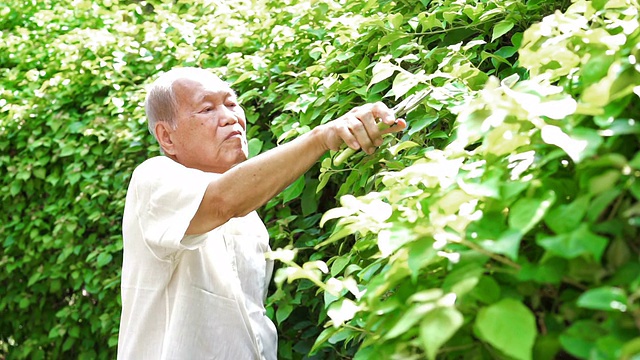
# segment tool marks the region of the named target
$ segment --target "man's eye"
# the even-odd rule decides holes
[[[214,109],[211,107],[207,107],[205,108],[201,111],[203,113],[208,112]]]

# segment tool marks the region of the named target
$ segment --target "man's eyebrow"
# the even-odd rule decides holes
[[[219,93],[223,93],[224,94],[224,98],[225,100],[230,97],[237,99],[237,94],[231,89],[228,89],[224,90],[220,90],[216,92],[211,92],[209,91],[202,94],[198,100],[203,101],[211,97],[215,96]]]

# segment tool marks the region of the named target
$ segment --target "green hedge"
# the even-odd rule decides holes
[[[565,356],[587,359],[629,359],[640,354],[639,264],[640,178],[638,107],[639,88],[638,5],[636,0],[596,1],[357,1],[107,1],[100,3],[77,1],[16,1],[1,9],[0,166],[1,171],[0,258],[0,358],[114,358],[117,340],[121,254],[120,220],[131,169],[159,151],[147,131],[143,111],[144,88],[159,72],[175,66],[209,67],[234,84],[248,115],[251,155],[268,149],[366,102],[382,100],[391,106],[414,92],[429,91],[426,101],[407,116],[410,127],[401,136],[389,136],[384,149],[372,156],[354,155],[345,165],[333,166],[330,155],[261,210],[281,264],[268,305],[280,331],[279,358],[454,358],[548,359]]]

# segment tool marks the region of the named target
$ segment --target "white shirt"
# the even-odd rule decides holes
[[[164,156],[146,160],[134,171],[127,194],[123,222],[124,254],[122,274],[122,311],[118,347],[118,359],[257,359],[276,360],[277,334],[274,324],[266,315],[264,301],[273,268],[272,262],[265,259],[264,253],[269,250],[268,233],[255,211],[242,218],[235,218],[208,233],[195,236],[184,236],[185,232],[203,198],[207,185],[213,177],[220,175],[187,168]]]

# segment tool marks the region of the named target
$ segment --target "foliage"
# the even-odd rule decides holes
[[[638,334],[640,279],[638,219],[640,162],[637,116],[638,82],[638,2],[629,1],[577,1],[564,12],[555,12],[520,33],[516,27],[527,15],[509,10],[510,16],[494,24],[492,32],[475,33],[470,40],[411,54],[415,67],[403,66],[404,53],[381,57],[373,66],[369,90],[393,77],[383,88],[395,97],[426,88],[431,98],[408,119],[412,126],[404,136],[376,158],[352,163],[353,171],[339,191],[342,205],[324,213],[321,225],[336,220],[332,235],[314,248],[324,250],[322,262],[307,262],[301,267],[284,258],[293,267],[281,270],[279,281],[311,277],[323,291],[328,321],[313,350],[342,341],[358,348],[355,359],[380,358],[489,358],[542,359],[565,355],[587,359],[631,358],[640,352]],[[444,9],[440,5],[417,16],[420,26]],[[339,172],[326,160],[320,179]],[[509,31],[513,43],[505,45],[499,38]],[[513,54],[518,47],[518,62],[499,54]],[[470,7],[457,16],[473,19]],[[523,4],[505,2],[500,5],[523,9]],[[368,190],[363,195],[353,196],[362,186]],[[435,133],[447,141],[432,141]],[[415,126],[431,128],[428,134]]]
[[[634,0],[559,2],[512,0],[333,1],[329,0],[181,1],[14,1],[11,7],[2,7],[0,54],[0,137],[2,266],[0,308],[0,358],[113,358],[117,341],[121,252],[120,221],[128,179],[135,165],[159,152],[146,128],[142,104],[145,86],[161,71],[176,66],[208,66],[234,84],[248,115],[251,154],[269,149],[366,102],[381,100],[391,105],[416,92],[429,91],[426,101],[406,117],[411,127],[399,137],[389,136],[381,151],[372,156],[354,155],[342,166],[332,164],[332,153],[260,211],[273,237],[273,257],[285,264],[276,274],[277,287],[269,299],[269,312],[279,327],[279,358],[426,358],[442,357],[549,358],[564,355],[587,359],[629,358],[640,352],[638,294],[640,275],[638,232],[640,198],[637,112],[638,80],[638,3]]]

